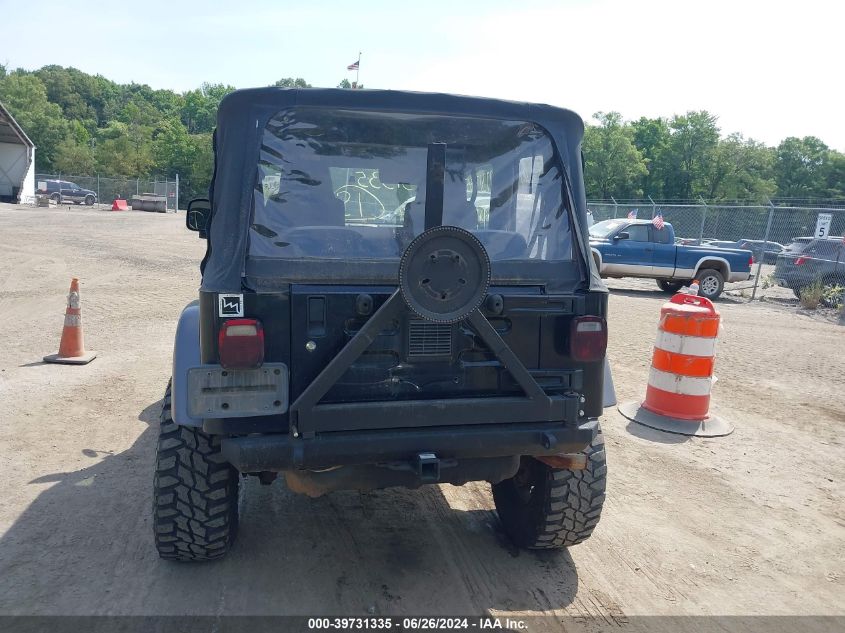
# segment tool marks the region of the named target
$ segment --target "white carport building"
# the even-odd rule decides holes
[[[34,202],[35,192],[35,146],[4,106],[0,102],[0,202]]]

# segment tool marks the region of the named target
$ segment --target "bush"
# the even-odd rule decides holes
[[[765,290],[771,287],[776,287],[777,285],[775,280],[774,273],[771,273],[762,278],[762,284],[761,289]]]
[[[821,304],[827,307],[836,308],[843,305],[843,295],[845,295],[845,287],[838,285],[832,285],[824,287],[821,298]]]
[[[816,281],[812,285],[802,288],[799,293],[801,305],[805,308],[813,310],[817,309],[821,302],[825,289],[823,285],[820,281]]]

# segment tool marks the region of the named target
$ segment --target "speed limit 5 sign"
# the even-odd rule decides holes
[[[818,215],[815,233],[816,238],[828,237],[832,219],[832,214],[828,213],[820,213]]]

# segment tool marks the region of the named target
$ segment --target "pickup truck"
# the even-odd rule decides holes
[[[634,277],[655,279],[661,290],[673,293],[694,279],[699,280],[699,294],[711,300],[719,297],[723,290],[725,282],[745,281],[751,277],[752,253],[748,250],[676,245],[673,227],[668,223],[663,223],[662,228],[657,228],[651,220],[614,219],[600,222],[590,227],[590,245],[594,262],[601,276],[617,278]]]

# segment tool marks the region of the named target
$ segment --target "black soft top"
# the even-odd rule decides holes
[[[272,87],[240,90],[231,93],[223,99],[218,110],[215,138],[215,165],[210,194],[212,199],[213,217],[209,230],[210,251],[203,274],[202,290],[216,292],[240,292],[251,216],[252,196],[261,141],[266,123],[281,110],[300,106],[401,113],[483,117],[537,123],[548,132],[560,156],[570,184],[576,218],[573,228],[575,238],[580,246],[580,256],[589,266],[589,250],[581,157],[581,142],[584,130],[583,120],[572,111],[547,105],[443,94],[385,90],[313,89],[292,89]],[[585,277],[585,289],[604,290],[601,280],[594,273]]]

